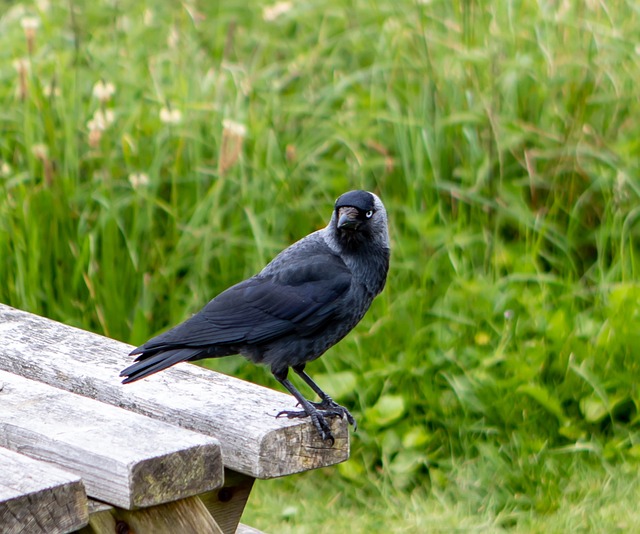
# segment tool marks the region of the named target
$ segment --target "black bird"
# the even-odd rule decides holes
[[[229,288],[214,298],[199,312],[175,327],[153,338],[131,352],[137,362],[122,371],[123,383],[133,382],[180,362],[240,354],[256,363],[268,365],[275,378],[295,397],[304,411],[287,411],[277,414],[289,417],[310,417],[324,441],[335,442],[325,417],[345,417],[355,429],[355,421],[349,411],[332,400],[305,372],[306,363],[317,358],[347,335],[363,317],[373,300],[384,288],[388,271],[390,254],[386,211],[380,199],[373,193],[356,189],[337,198],[329,225],[309,235],[282,251],[258,274]],[[304,398],[287,378],[289,368],[293,369],[322,400],[318,403],[313,403]]]

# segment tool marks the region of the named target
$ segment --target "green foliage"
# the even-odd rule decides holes
[[[0,301],[136,344],[191,314],[219,291],[259,270],[281,248],[325,224],[334,198],[346,189],[363,187],[380,193],[390,213],[393,255],[388,285],[358,329],[309,369],[320,384],[354,412],[360,426],[352,441],[352,460],[330,471],[339,488],[357,505],[369,499],[415,512],[430,494],[441,506],[428,508],[442,525],[528,528],[538,517],[555,518],[562,508],[586,498],[578,479],[593,480],[617,469],[624,473],[640,456],[638,375],[640,371],[639,188],[638,11],[631,3],[443,2],[298,2],[274,19],[255,5],[195,1],[181,3],[75,0],[63,3],[25,2],[0,9],[0,225]],[[274,387],[264,371],[229,358],[208,365]],[[300,525],[308,515],[304,503],[271,520]],[[114,83],[115,94],[101,99],[95,84]],[[21,23],[31,16],[40,21],[32,39]],[[561,526],[580,516],[576,511],[558,519]],[[407,528],[425,517],[417,512],[408,519]],[[613,514],[601,513],[595,524],[606,524]]]

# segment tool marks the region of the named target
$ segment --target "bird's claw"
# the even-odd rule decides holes
[[[288,419],[310,417],[314,425],[318,431],[323,441],[329,441],[332,447],[335,441],[325,417],[339,417],[348,421],[348,423],[354,427],[354,432],[357,428],[357,424],[354,418],[348,410],[334,401],[328,395],[319,402],[308,402],[311,406],[306,410],[285,410],[278,413],[276,417],[286,416]]]
[[[329,424],[326,422],[325,417],[340,417],[344,416],[341,412],[333,410],[319,410],[315,411],[310,414],[305,411],[292,411],[286,410],[278,413],[276,417],[285,416],[290,419],[297,418],[303,418],[310,417],[319,434],[323,441],[328,441],[331,448],[334,445],[335,439],[331,431]]]
[[[354,431],[358,430],[357,429],[357,424],[354,417],[352,415],[346,408],[340,405],[334,401],[329,396],[318,403],[310,402],[314,407],[324,412],[332,412],[324,415],[335,416],[339,416],[346,419],[350,425],[354,427]]]

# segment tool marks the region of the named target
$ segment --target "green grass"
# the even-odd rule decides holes
[[[398,493],[381,486],[369,491],[362,488],[344,487],[331,471],[302,475],[290,480],[258,481],[243,519],[250,524],[271,525],[271,531],[287,533],[340,532],[363,534],[374,532],[495,532],[539,533],[594,532],[620,533],[637,531],[640,526],[640,515],[636,504],[640,494],[637,479],[637,467],[629,465],[602,466],[576,458],[564,458],[565,465],[561,472],[555,472],[563,491],[556,496],[554,510],[543,513],[528,508],[529,495],[516,493],[510,506],[497,509],[496,504],[506,489],[500,486],[502,477],[496,478],[494,457],[457,462],[448,472],[448,485],[429,489],[417,488],[410,492]],[[512,468],[500,463],[500,473],[512,472]]]
[[[258,484],[246,520],[272,532],[473,530],[526,532],[635,530],[638,526],[636,469],[640,450],[638,377],[640,370],[639,198],[640,103],[637,98],[640,11],[633,2],[412,2],[351,0],[296,3],[276,20],[264,20],[262,6],[239,2],[73,1],[0,4],[0,301],[136,344],[188,316],[219,291],[259,270],[280,249],[326,223],[334,199],[344,190],[363,187],[380,193],[390,215],[393,255],[388,285],[358,329],[309,369],[359,420],[350,462],[320,472]],[[266,372],[234,358],[211,362],[211,367],[275,387]],[[99,80],[115,84],[116,93],[103,103],[91,92]],[[227,119],[247,126],[241,148],[222,124]],[[40,20],[31,49],[20,22],[27,16]],[[102,131],[89,132],[97,110],[115,117]],[[161,120],[161,109],[180,111],[180,123]]]

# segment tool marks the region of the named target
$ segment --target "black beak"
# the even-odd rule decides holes
[[[357,209],[352,207],[342,207],[338,209],[338,219],[337,228],[340,229],[354,230],[358,228],[360,224],[360,220],[358,218],[359,213]]]

